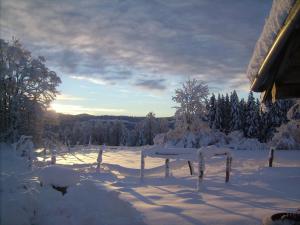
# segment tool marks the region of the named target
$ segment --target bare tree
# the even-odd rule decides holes
[[[190,79],[183,83],[182,87],[175,90],[175,95],[171,99],[180,105],[175,107],[177,109],[176,113],[176,117],[178,117],[179,121],[182,121],[184,127],[189,131],[191,128],[191,123],[195,122],[201,118],[205,114],[206,110],[207,99],[209,94],[209,90],[207,84],[201,81],[194,79]]]

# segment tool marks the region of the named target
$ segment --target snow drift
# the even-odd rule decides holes
[[[296,104],[289,110],[287,114],[290,121],[287,123],[280,126],[277,130],[277,132],[272,139],[270,143],[271,145],[276,147],[276,149],[287,150],[291,149],[298,150],[300,149],[300,100],[298,100],[297,104]]]
[[[209,128],[205,128],[196,132],[186,132],[175,130],[170,131],[165,134],[160,134],[154,138],[154,144],[161,145],[177,147],[194,148],[198,148],[213,145],[220,147],[224,146],[232,149],[241,150],[263,150],[268,148],[267,144],[259,142],[256,138],[246,138],[241,131],[236,131],[232,132],[227,135],[217,130],[214,130]]]

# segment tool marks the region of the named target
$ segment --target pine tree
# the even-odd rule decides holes
[[[213,125],[213,129],[222,129],[222,121],[223,117],[221,116],[223,116],[222,111],[222,102],[220,94],[218,94],[218,96],[216,104],[216,110],[215,119]]]
[[[216,99],[214,94],[212,94],[212,95],[209,102],[208,107],[208,119],[210,128],[213,128],[215,122],[216,110]]]
[[[110,144],[112,145],[119,146],[119,145],[124,143],[124,138],[125,130],[124,125],[121,121],[117,120],[119,121],[114,122],[112,126],[111,125],[110,138]]]
[[[265,112],[261,111],[260,113],[259,130],[259,134],[258,138],[260,142],[266,142],[271,139],[275,130],[275,129],[272,125],[270,113],[269,112]]]
[[[286,117],[287,112],[294,103],[292,100],[278,100],[274,103],[270,102],[266,102],[264,105],[265,110],[260,112],[259,133],[259,140],[262,142],[266,142],[272,139],[273,136],[276,131],[276,127],[279,127],[282,123],[286,123],[288,121],[287,116]]]
[[[229,133],[230,129],[231,113],[231,109],[230,102],[229,98],[228,93],[226,93],[224,101],[223,118],[224,118],[223,131],[227,134]]]
[[[288,121],[287,116],[287,112],[294,103],[292,100],[277,100],[275,103],[271,104],[270,109],[271,118],[272,124],[274,127],[279,127],[282,123],[286,123]]]
[[[246,119],[246,103],[244,99],[245,98],[242,98],[239,103],[240,114],[241,122],[241,129],[243,132],[245,136]]]
[[[241,114],[241,110],[238,97],[236,91],[234,90],[230,97],[230,112],[231,116],[230,125],[230,132],[237,130],[240,130],[242,127]]]
[[[245,115],[245,123],[244,132],[245,136],[250,138],[254,138],[258,137],[259,121],[259,107],[256,102],[252,91],[249,92],[247,103]]]
[[[220,131],[225,132],[226,123],[225,112],[226,114],[225,98],[223,94],[222,93],[218,106],[220,110],[221,123],[220,126]]]
[[[157,135],[158,125],[156,121],[155,114],[153,112],[149,112],[146,117],[145,121],[144,122],[144,136],[146,140],[146,144],[153,145],[153,139],[155,135],[156,133]]]

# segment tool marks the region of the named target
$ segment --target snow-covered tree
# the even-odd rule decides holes
[[[298,100],[294,106],[288,111],[288,118],[289,122],[282,124],[281,126],[277,128],[277,132],[272,139],[271,144],[272,145],[276,147],[278,149],[288,150],[289,149],[299,149],[300,147],[300,100]]]
[[[275,130],[275,128],[272,123],[270,115],[268,112],[261,111],[260,114],[259,128],[258,137],[259,141],[264,142],[266,142],[271,139]]]
[[[212,128],[214,127],[216,112],[216,106],[217,108],[216,104],[216,102],[217,104],[216,99],[214,94],[212,94],[212,96],[210,98],[209,103],[207,109],[208,107],[208,115],[209,127]]]
[[[135,127],[136,135],[137,139],[136,137],[136,141],[135,145],[137,146],[141,146],[146,144],[146,140],[144,134],[144,121],[140,121],[142,122],[137,123]]]
[[[218,96],[216,106],[216,111],[215,118],[212,128],[215,129],[222,129],[223,114],[222,111],[222,99],[219,93]]]
[[[155,135],[156,134],[158,129],[158,125],[155,118],[155,114],[153,112],[149,112],[146,117],[146,118],[144,122],[144,136],[146,140],[146,144],[153,145],[153,139]]]
[[[115,121],[111,127],[110,132],[110,144],[113,145],[117,146],[120,145],[124,145],[125,143],[126,131],[124,125],[121,121]]]
[[[208,86],[203,82],[195,79],[189,80],[182,84],[182,87],[175,90],[175,95],[171,99],[180,105],[175,107],[177,110],[176,112],[177,116],[181,117],[183,122],[184,128],[190,131],[192,123],[200,119],[205,115],[206,109],[207,100],[209,93]]]
[[[160,133],[164,133],[168,131],[169,129],[169,124],[167,119],[165,118],[159,118],[157,124],[158,122],[158,128],[157,132]]]
[[[237,130],[240,130],[242,127],[241,115],[240,108],[239,99],[237,94],[235,90],[234,90],[231,95],[230,98],[230,111],[231,115],[230,126],[230,132]]]
[[[259,121],[259,106],[257,100],[256,102],[252,91],[249,92],[247,103],[245,117],[244,133],[246,137],[254,138],[258,137]]]
[[[289,110],[294,103],[294,101],[292,100],[278,100],[273,103],[268,103],[267,106],[269,110],[268,109],[271,118],[272,124],[276,127],[280,126],[283,122],[284,123],[288,122],[287,115],[288,110]]]
[[[223,108],[222,113],[223,111],[223,130],[227,135],[230,131],[231,114],[231,109],[229,97],[228,93],[226,93],[223,104]]]
[[[244,129],[246,122],[246,113],[247,109],[245,100],[243,99],[245,98],[242,98],[239,103],[240,114],[241,122],[241,128],[243,131],[244,133]]]
[[[0,44],[1,48],[0,55],[0,86],[0,105],[1,109],[0,124],[0,138],[3,139],[14,141],[22,134],[33,135],[35,142],[41,130],[37,131],[38,128],[42,128],[44,126],[36,123],[43,123],[43,115],[40,113],[46,110],[50,103],[55,97],[57,93],[57,86],[61,81],[55,72],[49,70],[45,65],[45,59],[41,57],[36,58],[32,57],[30,52],[23,47],[18,40],[12,40],[10,43],[0,39]],[[33,119],[37,126],[33,127]]]
[[[226,133],[238,130],[242,130],[245,136],[251,138],[258,138],[259,141],[266,142],[272,138],[277,127],[288,121],[286,114],[294,103],[292,100],[279,100],[274,103],[268,102],[263,105],[254,97],[252,92],[249,93],[247,102],[242,98],[240,101],[235,90],[231,93],[229,103],[227,95],[221,95],[219,94],[216,100],[213,94],[207,106],[208,114],[208,120],[210,128],[217,129]]]

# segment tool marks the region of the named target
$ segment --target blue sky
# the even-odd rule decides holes
[[[152,110],[158,116],[171,116],[174,112],[174,103],[171,99],[175,89],[179,87],[187,78],[196,78],[207,82],[212,93],[225,93],[236,89],[241,97],[245,97],[249,89],[249,83],[245,74],[253,49],[262,29],[272,4],[272,0],[189,0],[185,1],[179,0],[66,0],[1,0],[1,37],[8,40],[13,36],[19,38],[26,48],[30,50],[34,55],[42,55],[46,57],[48,67],[55,71],[63,79],[59,89],[61,93],[52,105],[56,111],[74,114],[85,113],[100,115],[122,115],[143,116]]]

